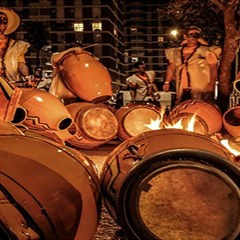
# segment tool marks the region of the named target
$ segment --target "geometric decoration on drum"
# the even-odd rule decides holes
[[[65,106],[61,102],[61,101],[51,94],[45,91],[40,90],[36,89],[24,88],[21,90],[23,91],[19,103],[27,112],[27,116],[23,123],[25,125],[31,129],[50,130],[64,130],[69,128],[73,122],[70,114],[67,110]]]
[[[75,150],[58,144],[54,142],[49,142],[40,138],[18,135],[6,135],[0,135],[0,183],[1,181],[0,195],[5,204],[2,203],[0,207],[0,232],[2,239],[47,239],[51,240],[80,239],[93,239],[100,219],[101,205],[100,184],[95,165],[86,156]]]
[[[188,126],[192,119],[194,119],[194,132],[205,135],[211,135],[220,131],[222,127],[222,114],[220,110],[216,104],[210,103],[193,99],[195,100],[187,100],[173,107],[174,108],[170,111],[169,118],[169,122],[173,125],[174,125],[181,120],[181,121],[184,126],[184,130]]]
[[[189,240],[212,240],[227,239],[232,240],[240,238],[240,169],[233,156],[222,145],[206,136],[179,129],[161,129],[140,134],[123,142],[111,152],[104,163],[101,174],[101,183],[104,202],[110,214],[121,227],[128,239],[159,239],[170,240],[174,239]]]

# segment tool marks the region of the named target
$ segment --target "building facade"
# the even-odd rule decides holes
[[[159,4],[154,1],[138,0],[124,1],[126,0],[114,0],[110,1],[104,0],[21,0],[3,0],[1,5],[12,8],[18,12],[21,18],[21,25],[15,34],[17,39],[29,41],[31,45],[26,57],[29,64],[33,70],[36,66],[51,69],[50,60],[52,53],[62,51],[72,47],[79,46],[90,52],[100,60],[110,73],[113,81],[113,90],[117,90],[125,87],[125,80],[132,72],[132,65],[134,61],[140,60],[145,62],[149,70],[155,70],[157,74],[157,81],[162,83],[166,67],[166,61],[164,58],[164,49],[166,41],[165,37],[166,33],[165,21],[161,16],[162,10],[161,5],[168,1],[162,1]]]

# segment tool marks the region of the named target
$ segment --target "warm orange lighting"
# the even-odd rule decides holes
[[[221,142],[220,143],[230,152],[235,156],[240,156],[240,149],[237,149],[235,146],[234,148],[230,145],[230,141],[227,139],[223,139],[219,141]]]
[[[161,125],[162,121],[163,122],[165,111],[164,109],[161,109],[160,113],[157,118],[156,120],[151,119],[151,120],[150,124],[143,124],[151,130],[157,130],[162,128]]]

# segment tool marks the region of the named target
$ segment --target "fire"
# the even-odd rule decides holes
[[[236,149],[238,148],[234,148],[230,145],[230,141],[227,139],[223,139],[219,141],[221,142],[220,143],[230,152],[235,156],[240,156],[240,150]]]
[[[152,130],[156,130],[164,128],[168,129],[173,128],[178,129],[182,129],[193,132],[198,131],[195,129],[196,121],[196,115],[193,115],[190,119],[185,117],[180,118],[177,122],[168,123],[168,122],[163,124],[163,126],[161,126],[161,124],[163,121],[164,112],[161,112],[157,119],[156,120],[152,119],[151,120],[150,124],[145,124],[145,126]]]

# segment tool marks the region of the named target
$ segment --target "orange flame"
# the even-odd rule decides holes
[[[240,150],[236,149],[238,148],[232,148],[234,147],[230,146],[230,141],[227,139],[224,139],[220,140],[220,143],[230,152],[235,156],[240,156]]]

